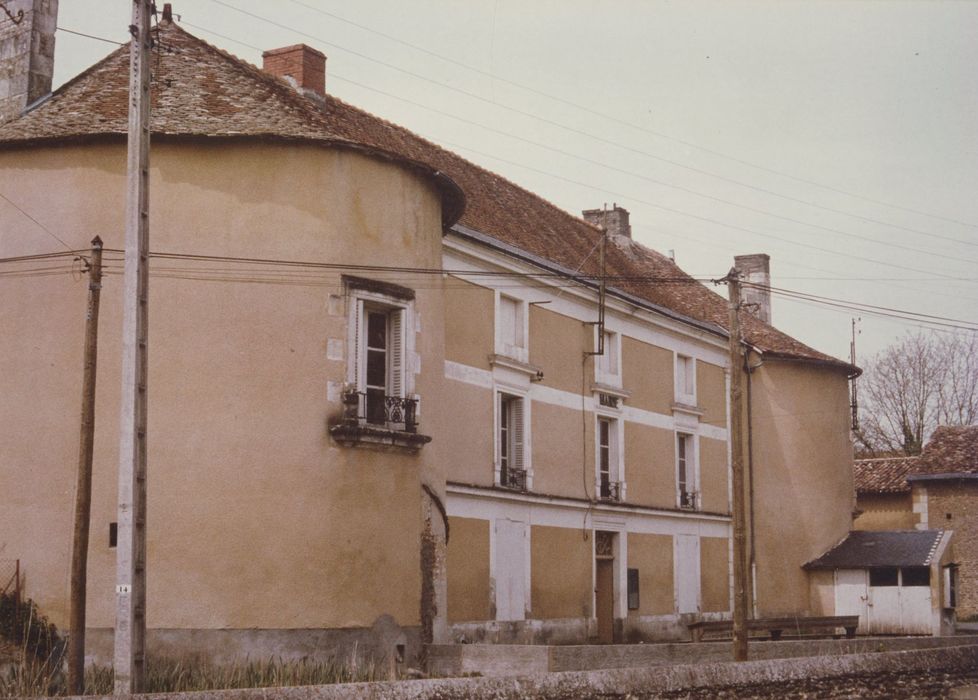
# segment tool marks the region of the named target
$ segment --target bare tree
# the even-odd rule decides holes
[[[978,422],[978,333],[923,334],[918,332],[883,350],[867,362],[863,376],[858,379],[862,400],[859,431],[855,434],[860,450],[873,454],[919,454],[926,440],[937,425],[971,425]]]

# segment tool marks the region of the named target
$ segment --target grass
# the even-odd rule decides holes
[[[217,665],[199,661],[152,657],[148,662],[144,692],[171,692],[329,684],[352,682],[390,680],[398,678],[396,669],[361,658],[355,649],[348,659],[321,661],[306,659],[287,661],[278,659]],[[66,696],[66,678],[62,656],[52,657],[46,662],[32,660],[25,654],[5,672],[0,671],[0,698],[55,696]],[[113,690],[113,672],[109,667],[95,666],[86,668],[84,693],[88,695],[110,695]]]

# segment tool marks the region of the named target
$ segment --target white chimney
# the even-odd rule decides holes
[[[734,266],[741,274],[743,282],[748,284],[743,287],[742,296],[743,301],[747,306],[747,311],[766,323],[771,323],[770,261],[770,256],[766,254],[750,254],[735,256]]]
[[[629,211],[614,204],[612,209],[608,210],[606,206],[602,209],[585,210],[582,213],[583,218],[588,222],[595,225],[603,227],[609,234],[631,238],[631,229],[629,221]]]
[[[28,106],[51,92],[54,64],[55,32],[57,24],[58,0],[6,0],[1,4],[7,9],[6,13],[0,9],[0,123],[19,117]]]

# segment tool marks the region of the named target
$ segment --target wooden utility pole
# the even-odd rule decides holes
[[[68,657],[68,690],[70,695],[82,695],[84,690],[84,669],[87,577],[87,558],[89,541],[95,414],[98,321],[102,273],[102,241],[97,235],[92,242],[92,251],[88,269],[89,280],[83,367],[83,383],[81,421],[70,586],[70,623]]]
[[[734,591],[733,612],[733,655],[735,661],[746,661],[748,656],[747,610],[748,606],[747,573],[747,546],[745,509],[743,443],[743,359],[739,318],[741,303],[740,272],[733,267],[726,278],[729,295],[729,350],[730,372],[730,416],[732,464],[733,554]]]
[[[126,218],[123,326],[123,350],[118,493],[118,531],[116,597],[116,620],[114,640],[114,695],[125,695],[141,692],[145,671],[146,585],[146,492],[148,285],[150,91],[150,21],[153,8],[151,0],[133,0],[131,35]]]

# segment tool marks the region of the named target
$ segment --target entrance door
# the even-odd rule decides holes
[[[598,643],[614,643],[614,579],[613,572],[614,560],[609,558],[597,558],[596,563],[596,588],[595,593]]]
[[[858,632],[867,633],[870,623],[868,618],[869,602],[868,573],[865,569],[852,569],[848,570],[840,569],[835,572],[835,615],[859,615],[859,621]]]
[[[496,619],[506,621],[525,620],[526,596],[526,524],[516,521],[501,519],[495,522],[495,579],[496,601]]]

